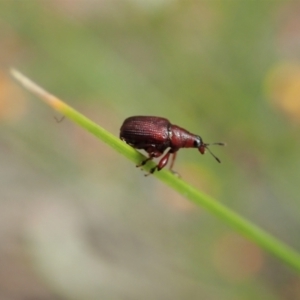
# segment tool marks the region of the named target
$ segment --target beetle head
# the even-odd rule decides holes
[[[201,137],[199,136],[198,136],[196,141],[196,145],[198,149],[201,154],[205,154],[206,148],[212,156],[220,163],[221,162],[219,158],[214,155],[208,147],[210,145],[216,145],[225,146],[225,143],[218,142],[214,143],[204,143]]]

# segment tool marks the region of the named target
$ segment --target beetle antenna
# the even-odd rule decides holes
[[[220,142],[216,142],[214,143],[205,144],[207,145],[205,146],[210,145],[215,145],[226,146],[226,143]]]
[[[226,144],[221,142],[217,142],[215,143],[205,144],[205,147],[216,160],[220,163],[221,163],[220,159],[214,155],[211,151],[207,146],[212,145],[216,145],[225,146]]]

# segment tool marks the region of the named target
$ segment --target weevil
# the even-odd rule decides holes
[[[167,164],[172,154],[172,158],[170,166],[170,170],[175,173],[173,170],[173,166],[176,158],[177,153],[180,148],[197,148],[201,154],[205,154],[206,148],[214,158],[220,163],[220,159],[213,154],[208,147],[210,145],[219,145],[224,146],[225,144],[220,142],[207,144],[203,142],[202,138],[198,135],[193,134],[188,131],[187,130],[176,125],[171,124],[169,120],[165,118],[153,116],[133,116],[125,119],[120,129],[120,139],[124,141],[135,149],[144,149],[148,154],[148,158],[142,161],[137,167],[141,167],[154,158],[157,158],[163,155],[159,162],[156,166],[151,169],[149,175],[164,168]],[[169,149],[163,156],[165,150],[169,148]]]

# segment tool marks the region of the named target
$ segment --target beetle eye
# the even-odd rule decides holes
[[[194,147],[197,148],[198,148],[202,145],[202,141],[200,137],[197,137],[194,141]]]

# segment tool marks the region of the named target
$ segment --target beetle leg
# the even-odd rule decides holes
[[[176,159],[177,152],[174,152],[173,154],[171,163],[169,169],[171,170],[169,171],[175,172],[173,170],[173,166]]]
[[[147,159],[143,160],[140,164],[136,165],[136,167],[140,167],[145,165],[146,163],[154,158],[155,157],[150,155]]]
[[[141,162],[140,164],[136,165],[136,167],[140,167],[144,165],[149,161],[156,157],[158,157],[162,155],[162,153],[156,149],[152,147],[148,147],[150,148],[145,149],[146,151],[149,155],[149,157]]]
[[[181,177],[179,173],[173,170],[173,166],[176,159],[177,153],[177,151],[173,152],[175,153],[171,153],[173,154],[170,166],[169,168],[171,172],[175,175],[180,178]]]
[[[167,165],[171,152],[171,148],[162,158],[159,162],[157,166],[157,170],[159,171]]]
[[[170,155],[171,153],[172,155],[172,149],[171,149],[162,157],[157,166],[153,167],[148,174],[145,174],[145,176],[147,176],[154,173],[157,168],[157,171],[159,171],[167,165]]]

